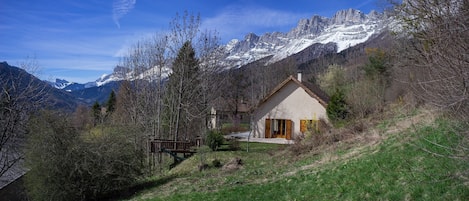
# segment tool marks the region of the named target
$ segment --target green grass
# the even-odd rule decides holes
[[[462,140],[458,134],[463,129],[459,125],[443,120],[437,120],[434,125],[420,126],[415,130],[391,136],[376,147],[366,149],[359,156],[349,159],[338,159],[331,162],[305,169],[297,168],[320,160],[324,156],[305,156],[293,158],[282,146],[278,145],[251,143],[249,154],[245,151],[208,153],[207,160],[216,158],[224,162],[233,157],[241,157],[245,163],[243,169],[228,173],[214,168],[201,172],[188,169],[197,164],[197,155],[189,160],[191,160],[172,171],[178,178],[149,190],[134,199],[153,200],[469,200],[469,188],[466,180],[459,176],[461,172],[469,170],[469,163],[447,157],[462,154],[446,147],[455,147]],[[295,174],[286,174],[296,169]]]

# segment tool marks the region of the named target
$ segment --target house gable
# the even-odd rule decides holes
[[[270,98],[281,90],[288,84],[292,82],[294,83],[303,89],[309,95],[313,98],[317,100],[322,106],[327,107],[328,98],[326,94],[323,92],[316,86],[310,83],[305,83],[301,82],[292,76],[289,76],[288,78],[274,88],[269,95],[268,95],[261,101],[259,105],[263,104],[265,102],[270,99]]]
[[[320,118],[327,119],[326,112],[327,102],[312,90],[296,79],[291,76],[281,83],[265,98],[261,101],[254,113],[254,120],[255,124],[254,133],[254,137],[263,137],[266,128],[265,123],[267,119],[277,119],[292,120],[292,130],[294,135],[298,135],[300,132],[300,120],[305,119],[318,119]]]

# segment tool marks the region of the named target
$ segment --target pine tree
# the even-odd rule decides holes
[[[110,114],[115,111],[116,103],[116,96],[114,90],[112,90],[108,99],[107,104],[106,112],[109,114]]]
[[[195,133],[197,132],[196,128],[200,123],[202,110],[201,99],[202,91],[201,91],[199,63],[195,56],[195,51],[190,41],[186,41],[180,49],[175,60],[174,60],[172,69],[167,86],[167,92],[165,97],[166,107],[165,115],[167,130],[173,135],[172,137],[176,140],[180,138],[187,138],[188,132]],[[182,133],[187,136],[181,136]]]
[[[99,121],[101,116],[101,107],[100,105],[96,100],[92,107],[92,108],[93,115],[94,121],[95,126]]]
[[[347,103],[346,105],[345,99],[345,95],[343,91],[338,89],[337,89],[333,95],[332,95],[329,103],[326,109],[328,117],[332,122],[342,120],[347,118],[348,114]]]

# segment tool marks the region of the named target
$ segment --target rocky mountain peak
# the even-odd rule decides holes
[[[226,59],[226,64],[233,66],[240,66],[259,59],[269,56],[273,56],[269,62],[274,62],[280,60],[298,52],[316,43],[324,44],[335,43],[337,48],[337,53],[355,45],[366,41],[373,35],[380,32],[384,26],[382,22],[383,15],[375,11],[370,12],[368,15],[358,10],[353,9],[339,10],[332,18],[315,15],[308,19],[301,19],[296,26],[286,33],[277,32],[264,34],[260,36],[253,33],[247,34],[243,40],[239,41],[232,41],[226,46],[228,51]]]
[[[372,20],[376,20],[380,18],[381,18],[382,15],[378,12],[374,10],[372,10],[367,16],[368,18]]]
[[[332,24],[340,25],[343,24],[352,24],[361,23],[365,22],[365,21],[367,17],[364,13],[358,10],[352,9],[348,9],[346,10],[342,10],[337,12],[332,18]]]
[[[289,37],[297,37],[309,34],[317,34],[319,33],[327,26],[328,20],[327,18],[316,15],[315,15],[309,19],[302,19],[297,23],[299,24],[288,33]]]
[[[258,42],[259,38],[259,36],[257,36],[257,35],[253,33],[250,33],[246,35],[244,40],[250,43],[254,43]]]

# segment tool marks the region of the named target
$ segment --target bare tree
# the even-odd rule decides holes
[[[77,128],[78,129],[85,130],[83,129],[90,128],[93,124],[93,116],[91,111],[89,107],[84,105],[79,105],[76,109],[73,115],[73,126]]]
[[[121,65],[125,67],[123,73],[123,77],[128,81],[122,82],[121,89],[122,94],[118,94],[117,113],[114,117],[115,123],[124,123],[137,129],[136,133],[141,137],[150,136],[157,138],[163,137],[161,130],[161,119],[163,86],[162,85],[164,76],[167,72],[168,53],[167,52],[168,36],[161,34],[156,34],[150,37],[145,38],[135,44],[129,49],[128,54],[124,57]],[[126,119],[123,119],[122,113],[124,110]]]
[[[131,47],[120,64],[126,68],[122,73],[128,82],[123,82],[121,89],[117,94],[117,108],[113,119],[117,122],[135,126],[138,130],[140,137],[152,136],[156,138],[172,139],[193,137],[185,135],[191,131],[194,135],[200,135],[206,127],[205,119],[208,113],[209,106],[219,85],[213,75],[219,73],[221,68],[219,60],[223,54],[223,50],[219,44],[219,39],[216,32],[212,31],[200,32],[200,17],[185,12],[183,16],[177,15],[170,23],[171,31],[167,34],[156,34],[151,37],[142,39]],[[181,72],[187,74],[184,78],[190,78],[188,83],[183,80],[184,86],[179,84],[177,89],[168,88],[175,78],[169,74],[174,75],[178,65],[184,69],[188,63],[178,64],[177,59],[184,45],[190,45],[193,50],[193,59],[198,60],[193,65],[198,70]],[[181,53],[181,58],[188,55],[191,51]],[[183,102],[190,98],[191,102]]]
[[[407,79],[410,86],[416,97],[422,102],[435,106],[450,115],[457,118],[467,129],[469,116],[469,2],[465,0],[407,0],[397,6],[396,18],[400,19],[402,30],[397,36],[401,36],[398,40],[397,52],[395,61],[400,73],[399,77]],[[458,143],[448,146],[431,139],[425,139],[430,143],[439,147],[443,148],[444,152],[429,151],[434,155],[456,159],[466,164],[469,160],[467,140],[469,136],[468,130],[457,129],[442,135],[451,136],[453,132],[460,136]],[[469,171],[466,167],[456,176],[467,181]],[[428,151],[424,146],[423,150]]]
[[[0,151],[0,177],[4,176],[5,173],[14,167],[23,160],[24,156],[22,149],[27,132],[27,126],[30,113],[45,105],[46,93],[46,85],[23,69],[34,71],[37,67],[37,63],[32,59],[24,62],[20,64],[20,68],[10,66],[5,62],[0,64]]]
[[[200,114],[205,121],[200,127],[201,132],[199,135],[203,137],[207,132],[208,124],[210,116],[209,117],[210,110],[213,106],[216,99],[223,93],[222,89],[222,85],[223,81],[227,77],[219,76],[224,69],[221,60],[225,53],[225,49],[220,45],[220,39],[216,31],[211,31],[207,30],[200,33],[199,39],[195,45],[197,56],[199,61],[200,79],[201,89],[202,95],[201,93],[200,103],[202,111]]]
[[[467,54],[469,47],[469,2],[461,0],[408,0],[397,6],[396,18],[400,19],[402,30],[400,33],[402,42],[397,50],[397,66],[401,67],[401,72],[407,75],[415,95],[421,100],[444,110],[449,111],[457,117],[467,119],[469,118],[469,54]]]
[[[220,85],[216,75],[222,70],[220,59],[223,54],[223,50],[219,43],[219,39],[215,31],[206,31],[202,32],[199,30],[200,24],[200,17],[186,12],[181,18],[178,14],[170,24],[171,28],[171,33],[169,36],[169,43],[170,55],[173,56],[171,68],[172,72],[169,78],[165,96],[165,128],[172,138],[192,138],[196,136],[202,136],[205,132],[209,110],[212,100],[218,96]],[[179,89],[170,88],[175,86]],[[178,79],[177,84],[175,79]]]

